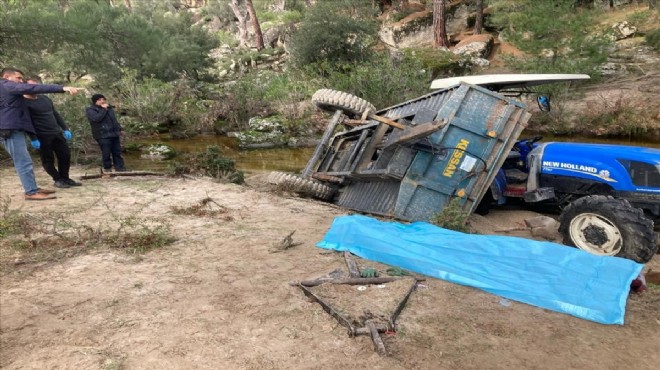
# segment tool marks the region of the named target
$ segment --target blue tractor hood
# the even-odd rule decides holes
[[[641,147],[616,145],[555,142],[540,144],[538,149],[542,151],[541,172],[546,174],[577,177],[607,183],[615,189],[625,191],[648,191],[653,188],[660,189],[660,180],[645,184],[641,186],[633,184],[632,178],[641,171],[646,171],[655,179],[660,179],[660,149]]]

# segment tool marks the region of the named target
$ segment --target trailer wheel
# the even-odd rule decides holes
[[[353,117],[360,117],[367,109],[374,113],[376,110],[372,104],[365,100],[356,96],[343,92],[330,89],[320,89],[313,94],[312,99],[316,106],[325,111],[334,112],[337,110],[341,110],[346,114]]]
[[[284,177],[291,175],[291,174],[286,173],[277,171],[274,171],[270,172],[267,178],[267,182],[274,185],[278,185],[282,182]]]
[[[642,210],[631,206],[627,200],[614,198],[610,196],[597,195],[582,197],[569,204],[563,211],[560,217],[560,231],[563,236],[564,244],[577,247],[593,254],[615,256],[630,259],[640,263],[646,263],[653,257],[658,248],[654,231],[653,222],[644,216]]]
[[[315,180],[304,178],[294,174],[274,171],[270,173],[267,179],[267,182],[279,186],[284,189],[292,191],[302,195],[308,195],[323,200],[331,200],[335,192],[335,189]]]

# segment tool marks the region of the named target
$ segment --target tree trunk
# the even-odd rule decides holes
[[[131,0],[124,0],[124,1],[129,13],[133,12],[132,11],[132,7]]]
[[[255,34],[255,47],[259,50],[264,49],[264,45],[263,34],[261,30],[260,25],[255,12],[252,0],[246,0],[246,5],[247,11],[251,19],[253,30]]]
[[[657,1],[655,0],[648,0],[649,8],[650,9],[656,9]]]
[[[476,16],[475,21],[474,34],[480,34],[482,33],[483,21],[483,0],[476,0]]]
[[[445,22],[446,21],[445,14],[445,0],[433,0],[433,18],[434,40],[434,47],[438,48],[441,47],[448,47],[449,43],[447,38]]]
[[[238,0],[231,0],[229,4],[234,14],[238,21],[238,30],[239,40],[240,46],[246,46],[247,44],[248,33],[247,32],[247,19],[245,15],[241,10],[238,3]]]

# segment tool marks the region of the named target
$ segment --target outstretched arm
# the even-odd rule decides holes
[[[72,95],[76,95],[78,91],[76,88],[67,86],[46,84],[36,84],[18,83],[11,81],[5,81],[3,85],[7,91],[11,94],[16,95],[31,94],[54,93],[59,93],[68,92]]]

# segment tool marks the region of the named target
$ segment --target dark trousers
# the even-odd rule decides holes
[[[110,138],[96,139],[99,145],[102,152],[102,156],[103,168],[106,170],[110,170],[113,166],[117,170],[124,170],[124,161],[121,155],[121,151],[120,138],[115,136],[114,138]]]
[[[64,136],[61,134],[43,135],[37,135],[41,145],[39,152],[43,168],[51,176],[54,181],[64,180],[69,179],[69,173],[71,156],[69,147]],[[55,166],[55,156],[57,159],[57,169]]]

